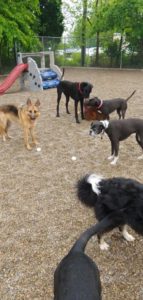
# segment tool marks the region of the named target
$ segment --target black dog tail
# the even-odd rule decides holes
[[[75,243],[71,249],[72,252],[84,252],[84,250],[89,240],[93,235],[97,234],[101,234],[109,231],[113,229],[122,224],[123,216],[123,210],[121,210],[117,212],[114,212],[110,214],[95,225],[94,225],[86,230],[87,231],[83,232],[79,238]]]
[[[136,90],[134,90],[132,94],[127,98],[126,97],[126,101],[127,101],[135,94]]]
[[[4,112],[5,114],[9,114],[7,113],[12,114],[16,117],[18,117],[18,108],[16,106],[12,105],[2,105],[4,106],[0,106],[0,111]]]
[[[60,80],[62,80],[64,76],[65,70],[65,68],[63,68],[63,70]]]
[[[89,175],[86,175],[78,181],[77,184],[76,189],[77,187],[77,196],[80,201],[84,204],[89,207],[94,207],[96,202],[97,196],[98,195],[94,192],[93,192],[91,184],[88,181]]]

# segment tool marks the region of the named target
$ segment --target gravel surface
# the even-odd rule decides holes
[[[0,105],[6,103],[19,105],[26,102],[29,95],[34,99],[38,97],[41,102],[41,115],[37,124],[37,132],[40,142],[41,151],[37,152],[35,148],[31,151],[27,151],[24,146],[22,129],[17,124],[11,124],[10,133],[14,138],[4,143],[0,138],[0,193],[1,197],[0,208],[0,300],[15,300],[40,299],[53,300],[53,279],[54,271],[58,263],[67,253],[81,232],[96,222],[93,210],[82,205],[76,198],[75,189],[76,180],[88,172],[97,172],[105,177],[120,176],[131,177],[143,182],[143,162],[136,159],[141,155],[141,151],[135,140],[134,136],[130,137],[120,145],[120,156],[117,166],[111,166],[107,158],[110,153],[110,143],[106,135],[102,140],[98,137],[94,139],[88,135],[90,122],[85,120],[79,124],[75,124],[74,111],[74,102],[70,100],[70,107],[71,115],[67,115],[65,111],[65,100],[63,95],[60,106],[61,117],[56,119],[56,89],[33,93],[19,90],[19,81],[6,94],[0,97]],[[142,266],[143,258],[143,238],[128,229],[136,237],[135,241],[131,243],[124,241],[117,230],[107,234],[106,239],[110,246],[109,251],[100,251],[96,238],[92,238],[87,245],[86,252],[97,264],[100,270],[102,285],[102,300],[143,300],[143,270]],[[143,71],[128,71],[85,69],[65,69],[65,79],[73,81],[90,81],[94,86],[92,93],[102,99],[118,97],[128,97],[135,88],[137,93],[129,100],[126,117],[143,117]],[[116,112],[110,118],[117,118]],[[72,156],[76,156],[77,160],[72,160]]]

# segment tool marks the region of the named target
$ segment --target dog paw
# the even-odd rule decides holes
[[[9,139],[13,139],[13,137],[9,135],[7,135],[8,140]]]
[[[142,155],[138,157],[138,161],[139,160],[143,159],[143,153]]]
[[[116,161],[113,161],[109,164],[113,165],[116,165]]]
[[[127,239],[126,240],[130,242],[134,241],[136,239],[131,235],[129,234]]]
[[[33,143],[35,145],[39,145],[39,144],[38,140],[34,140]]]
[[[135,240],[135,238],[130,234],[128,232],[124,232],[123,236],[126,241],[131,242]]]
[[[103,242],[99,245],[101,250],[108,250],[109,248],[109,246],[105,241]]]
[[[4,143],[6,141],[6,137],[4,136],[2,138]]]
[[[118,159],[117,155],[115,158],[114,156],[114,160],[110,163],[112,165],[116,165]]]
[[[111,160],[115,157],[112,155],[108,157],[108,160]]]
[[[29,145],[26,146],[27,150],[32,150],[32,147]]]

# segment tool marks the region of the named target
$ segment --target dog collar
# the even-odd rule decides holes
[[[80,87],[80,83],[78,83],[78,91],[82,94],[81,88]]]
[[[101,108],[103,104],[103,100],[100,100],[100,103],[98,107],[96,108],[99,109]]]

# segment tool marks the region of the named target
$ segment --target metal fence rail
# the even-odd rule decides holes
[[[122,68],[138,68],[143,69],[143,49],[138,49],[129,44],[124,41],[121,47],[121,51],[119,51],[119,39],[112,36],[102,36],[100,39],[100,44],[98,50],[98,62],[97,59],[97,54],[96,39],[90,39],[86,40],[85,51],[85,66],[90,67],[108,67],[117,68],[115,67]],[[46,51],[50,50],[54,51],[55,55],[55,60],[58,65],[67,66],[81,66],[81,49],[79,39],[71,37],[62,38],[56,37],[51,37],[45,36],[47,37],[38,37],[40,42],[37,51]],[[34,40],[33,43],[34,46]]]
[[[123,39],[123,42],[119,51],[120,37],[116,36],[115,37],[107,35],[102,35],[99,42],[99,46],[96,45],[96,38],[88,39],[86,40],[84,66],[87,67],[117,68],[124,68],[143,69],[143,47],[134,47]],[[30,52],[47,51],[51,50],[54,51],[55,63],[59,66],[70,66],[77,67],[81,66],[81,53],[80,38],[68,37],[63,37],[61,38],[57,37],[43,36],[38,37],[34,37],[30,44],[28,48],[24,48],[20,45],[16,43],[16,51],[21,52]],[[15,65],[14,57],[11,53],[11,57],[3,57],[3,67],[6,67],[6,63],[8,62],[8,69]],[[2,74],[4,73],[1,66],[0,72]],[[46,64],[48,65],[48,56]],[[37,58],[34,59],[39,63]],[[97,48],[99,49],[97,54]]]

